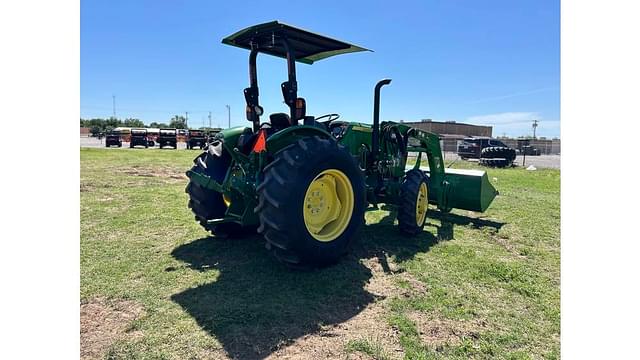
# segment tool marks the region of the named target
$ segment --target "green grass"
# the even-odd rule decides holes
[[[189,168],[196,151],[104,149],[81,149],[81,298],[84,302],[99,297],[134,300],[143,306],[144,314],[130,325],[130,330],[143,335],[119,337],[104,355],[110,358],[206,358],[211,357],[262,358],[295,344],[296,340],[348,321],[369,306],[379,306],[383,311],[375,325],[395,333],[401,351],[389,348],[364,334],[354,334],[350,339],[334,338],[335,344],[343,344],[345,357],[358,352],[376,359],[404,357],[410,359],[453,358],[492,358],[521,359],[558,358],[560,346],[560,174],[559,170],[488,169],[489,178],[501,194],[485,214],[454,210],[449,216],[431,210],[425,231],[415,238],[404,238],[397,230],[392,209],[368,212],[361,238],[349,256],[333,267],[313,272],[291,272],[269,256],[259,236],[236,240],[210,238],[197,224],[186,204],[184,171]],[[388,281],[395,288],[385,298],[373,294],[365,288],[374,278]],[[423,332],[428,324],[446,324],[449,336],[434,342]],[[392,267],[381,274],[366,265],[372,260],[389,263]],[[471,162],[457,162],[455,168],[476,168]]]

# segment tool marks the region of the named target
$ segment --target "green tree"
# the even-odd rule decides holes
[[[99,127],[97,126],[94,126],[90,128],[90,132],[93,137],[95,137],[99,135],[99,134],[104,131]]]
[[[122,121],[116,118],[112,117],[111,117],[105,121],[105,128],[110,127],[115,128],[121,126],[123,126]]]
[[[164,123],[153,122],[149,124],[149,127],[154,128],[167,128],[170,126],[165,123]]]
[[[124,120],[123,125],[123,126],[128,127],[141,128],[145,127],[144,123],[141,120],[133,118],[128,118]]]
[[[94,136],[100,133],[104,133],[111,129],[121,126],[123,126],[123,122],[116,118],[111,117],[107,119],[98,118],[86,119],[81,119],[81,126],[90,128],[90,131]]]
[[[176,115],[170,119],[169,127],[179,129],[185,129],[187,128],[186,123],[186,118],[183,116]]]

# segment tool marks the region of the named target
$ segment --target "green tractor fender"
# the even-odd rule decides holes
[[[273,154],[292,143],[296,142],[300,139],[306,137],[317,136],[321,138],[332,138],[331,134],[325,130],[319,127],[308,125],[299,125],[297,126],[291,126],[279,131],[267,138],[266,144],[266,148],[269,153]]]

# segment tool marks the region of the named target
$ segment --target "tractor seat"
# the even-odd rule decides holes
[[[274,113],[270,115],[270,123],[272,127],[278,130],[283,129],[291,125],[290,118],[289,114],[283,113]]]

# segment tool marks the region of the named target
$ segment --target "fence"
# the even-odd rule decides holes
[[[551,140],[545,139],[535,139],[537,140],[530,139],[530,145],[540,150],[540,155],[555,155],[560,154],[561,146],[560,138]],[[452,153],[457,153],[457,149],[462,140],[454,138],[445,138],[440,140],[441,148],[443,152]],[[517,139],[498,139],[510,148],[518,149]]]

